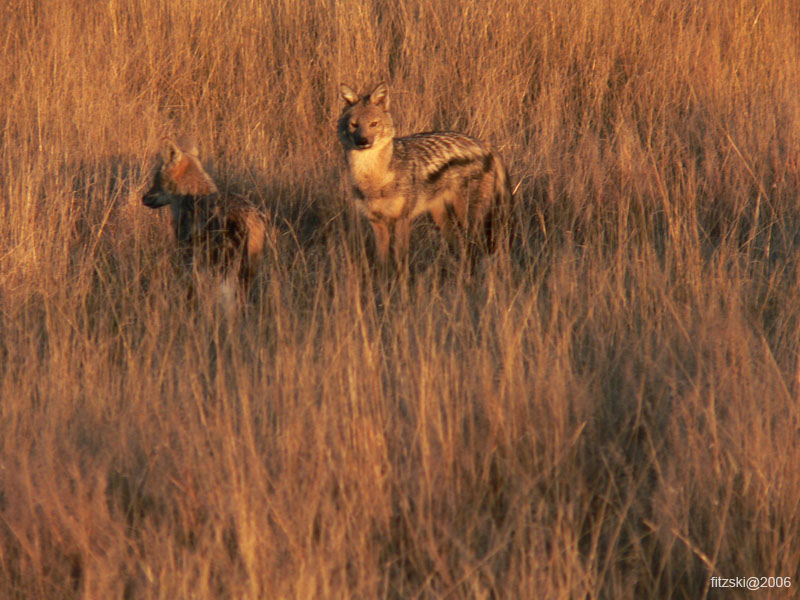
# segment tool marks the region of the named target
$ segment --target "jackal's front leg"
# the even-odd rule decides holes
[[[394,229],[394,251],[395,259],[398,265],[401,265],[408,255],[410,241],[411,221],[407,218],[400,218],[395,222]]]
[[[377,219],[370,219],[370,223],[372,227],[375,241],[376,254],[380,263],[384,265],[387,263],[389,255],[390,238],[390,234],[388,226],[383,220]]]

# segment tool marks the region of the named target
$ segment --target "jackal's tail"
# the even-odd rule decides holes
[[[494,252],[501,243],[510,249],[512,232],[512,212],[513,194],[507,169],[502,161],[495,157],[494,166],[494,184],[492,192],[492,205],[485,222],[485,238],[488,252]]]

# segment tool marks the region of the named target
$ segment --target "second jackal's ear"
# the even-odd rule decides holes
[[[356,104],[359,100],[358,94],[345,84],[340,84],[340,92],[342,97],[348,105],[352,105]]]
[[[199,151],[197,146],[194,140],[190,135],[184,134],[178,138],[176,144],[180,149],[182,153],[192,155],[195,157],[199,158]]]
[[[385,111],[389,111],[389,103],[388,88],[385,82],[380,82],[369,95],[370,103],[376,106],[382,106]]]
[[[179,146],[170,138],[165,137],[162,141],[162,148],[161,153],[164,163],[165,164],[169,164],[177,160],[182,156],[182,152]]]

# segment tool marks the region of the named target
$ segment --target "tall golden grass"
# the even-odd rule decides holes
[[[800,202],[800,25],[794,0],[635,0],[435,2],[428,0],[344,0],[301,3],[209,0],[17,0],[0,9],[0,598],[700,598],[747,594],[711,587],[711,576],[791,576],[793,588],[762,591],[763,597],[792,597],[800,584]],[[518,242],[469,275],[437,247],[424,222],[416,232],[416,271],[397,280],[374,277],[369,258],[369,234],[349,208],[335,126],[340,81],[362,88],[387,79],[400,132],[442,128],[462,130],[493,143],[510,165],[516,188]],[[188,301],[165,216],[139,203],[162,135],[192,134],[220,187],[246,192],[273,216],[276,238],[248,305],[232,320],[211,302]]]

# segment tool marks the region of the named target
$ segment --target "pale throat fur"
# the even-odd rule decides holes
[[[351,182],[358,193],[356,204],[360,212],[369,218],[378,217],[396,219],[402,217],[405,206],[405,200],[395,184],[396,174],[394,170],[390,168],[394,147],[394,138],[387,138],[366,149],[349,149],[346,154],[348,163]]]

